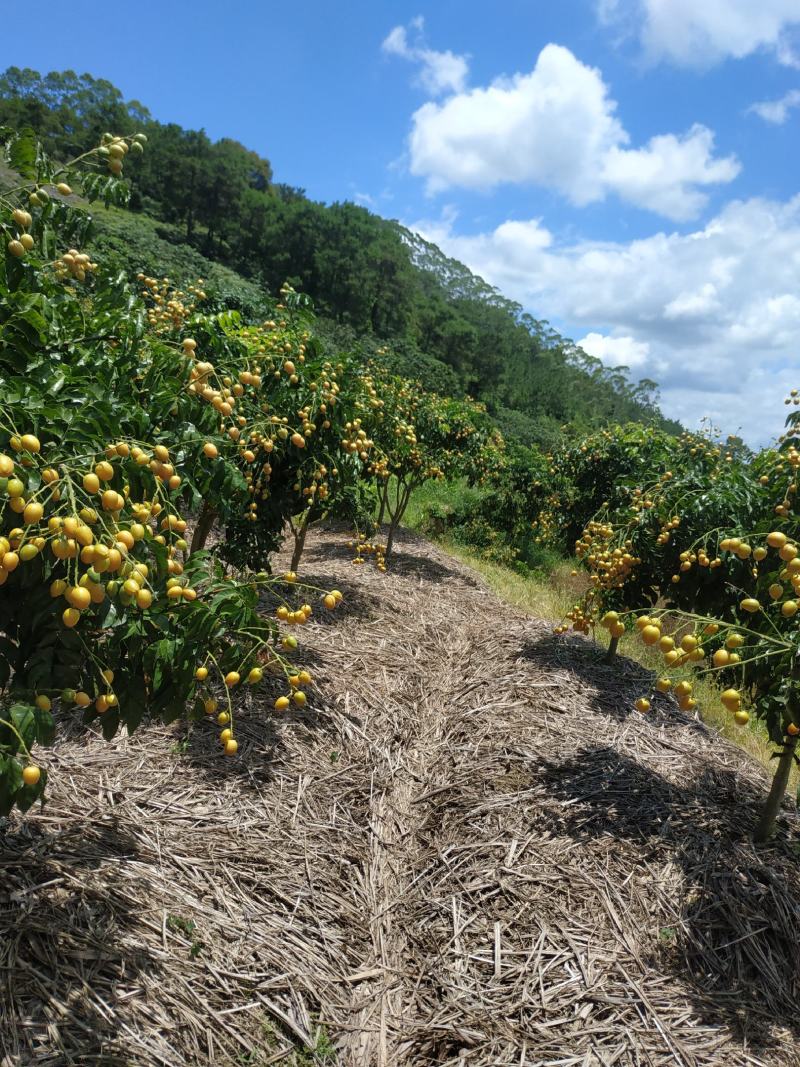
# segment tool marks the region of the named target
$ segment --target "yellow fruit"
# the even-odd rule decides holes
[[[51,699],[42,693],[35,698],[35,704],[38,709],[45,711],[51,711]]]
[[[788,600],[781,605],[781,613],[785,618],[789,618],[795,615],[798,610],[798,603],[792,600]]]
[[[35,786],[39,782],[41,775],[41,771],[39,767],[33,764],[29,764],[23,769],[22,774],[23,781],[26,786]]]
[[[766,538],[767,543],[770,547],[778,549],[782,548],[787,542],[787,536],[783,533],[779,531],[775,531],[768,534]]]
[[[650,625],[658,625],[657,620],[651,620],[649,616],[643,616],[636,619],[636,627],[641,631],[646,627]]]
[[[681,639],[680,646],[683,651],[691,653],[693,651],[697,648],[699,643],[697,638],[692,635],[686,635]]]
[[[326,608],[332,610],[337,606],[337,602],[335,598],[332,594],[328,594],[323,597],[323,602]],[[659,632],[654,626],[647,629],[655,631],[656,635],[655,641],[656,639],[657,641]],[[651,644],[654,642],[645,640],[645,644]]]
[[[217,716],[217,723],[221,726],[227,725],[230,721],[230,714],[226,711],[221,711]]]
[[[723,667],[729,664],[730,658],[728,651],[724,649],[719,649],[713,653],[712,661],[715,667]]]
[[[226,686],[231,687],[237,685],[240,681],[240,677],[239,673],[235,671],[232,671],[227,674],[224,679]]]
[[[735,711],[741,706],[741,695],[737,690],[730,688],[722,692],[720,699],[724,706],[730,711]]]
[[[67,582],[61,579],[57,579],[50,584],[49,591],[51,597],[56,598],[64,594],[67,588]]]
[[[283,580],[288,583],[294,583],[297,579],[297,574],[293,571],[288,571],[283,575]]]
[[[94,467],[94,472],[99,481],[108,481],[112,479],[114,474],[114,469],[111,463],[105,461],[101,461]]]
[[[232,736],[232,731],[229,727],[221,731],[219,736],[220,740],[223,744],[227,742]]]
[[[649,700],[645,697],[641,697],[636,700],[635,705],[636,709],[641,712],[645,712],[649,710],[651,705]]]
[[[63,182],[59,182],[56,186],[57,191],[63,196],[68,196],[72,195],[72,191],[69,185]]]
[[[204,680],[208,675],[208,669],[202,665],[201,667],[197,668],[195,672],[195,678],[200,681]]]
[[[62,621],[66,627],[71,628],[77,624],[80,618],[80,613],[75,607],[68,607],[62,614]]]
[[[203,446],[203,452],[207,458],[216,458],[218,455],[218,449],[216,445],[212,442],[205,442]]]
[[[768,591],[771,598],[774,600],[780,599],[784,591],[783,586],[777,583],[772,583],[769,587]]]
[[[91,602],[91,597],[88,589],[78,586],[74,586],[67,590],[65,595],[68,602],[74,608],[81,610],[88,608]]]
[[[0,454],[0,477],[9,477],[13,474],[14,468],[14,463],[12,458],[5,454]]]
[[[257,684],[263,679],[263,673],[262,669],[258,667],[253,667],[250,671],[247,677],[247,682],[250,684]]]
[[[735,649],[741,647],[745,642],[745,638],[739,634],[733,633],[728,636],[725,642],[726,649]]]
[[[205,699],[204,704],[204,708],[205,712],[209,715],[214,714],[218,707],[218,701],[214,698],[210,697]]]
[[[746,598],[741,601],[740,606],[741,609],[749,613],[756,613],[761,610],[761,606],[758,600],[754,598]]]
[[[746,725],[749,720],[749,713],[745,710],[741,710],[734,711],[734,720],[738,726],[742,726]]]
[[[231,738],[225,742],[224,750],[225,754],[231,756],[236,754],[238,750],[238,743],[235,739]]]
[[[677,683],[675,687],[675,692],[677,696],[688,696],[692,690],[692,684],[689,682],[684,680]]]
[[[88,694],[82,691],[77,691],[73,700],[75,704],[81,707],[88,707],[91,702],[91,699]]]
[[[656,684],[656,688],[659,692],[664,693],[668,692],[672,687],[672,683],[670,679],[665,677],[662,677],[657,680]]]
[[[275,709],[279,711],[285,710],[289,707],[290,703],[289,698],[285,696],[281,696],[276,699],[274,705]]]
[[[292,698],[295,704],[299,707],[303,707],[307,702],[307,698],[305,692],[298,690],[293,693]]]
[[[23,513],[23,519],[26,524],[31,524],[39,522],[43,515],[44,510],[42,505],[37,502],[29,502],[25,507]]]
[[[34,434],[24,434],[21,438],[21,444],[23,449],[33,453],[39,453],[41,449],[41,445],[39,440]]]
[[[666,665],[670,666],[676,663],[680,658],[680,653],[676,650],[673,649],[664,653],[664,660]]]

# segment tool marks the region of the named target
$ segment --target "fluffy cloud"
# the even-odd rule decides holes
[[[576,342],[586,353],[599,359],[607,366],[613,367],[624,366],[634,369],[641,367],[647,364],[651,346],[646,342],[640,342],[629,336],[608,336],[595,332],[591,332],[583,338]]]
[[[580,62],[567,48],[548,44],[542,51],[532,72],[496,80],[491,85],[454,93],[440,103],[428,102],[414,113],[409,145],[412,173],[426,178],[431,192],[454,186],[488,190],[502,183],[533,184],[555,189],[577,205],[598,201],[612,191],[631,203],[681,221],[696,217],[707,201],[700,188],[734,179],[740,168],[734,157],[715,158],[712,132],[696,125],[680,138],[671,134],[654,137],[643,147],[628,148],[629,139],[599,71]]]
[[[800,90],[791,90],[778,100],[772,101],[764,101],[753,104],[748,110],[770,123],[778,125],[784,124],[788,118],[792,109],[800,107]]]
[[[595,0],[599,18],[606,23],[638,22],[642,42],[647,53],[654,59],[665,58],[684,66],[706,66],[729,57],[742,58],[762,49],[772,50],[780,63],[795,66],[798,62],[788,34],[800,25],[800,8],[796,0]]]
[[[431,95],[437,95],[450,92],[460,92],[464,90],[468,73],[468,63],[466,57],[447,51],[436,51],[425,47],[423,41],[424,19],[419,15],[410,25],[414,38],[413,42],[409,40],[408,28],[401,26],[394,27],[382,43],[382,49],[385,53],[398,56],[419,65],[417,80],[419,85]]]
[[[800,251],[800,198],[783,203],[757,199],[731,203],[703,227],[689,233],[661,233],[628,243],[582,241],[562,245],[537,221],[505,223],[491,232],[470,236],[458,235],[453,221],[420,223],[413,227],[536,314],[543,314],[583,340],[587,351],[611,365],[628,364],[637,376],[649,376],[661,383],[665,412],[694,427],[704,415],[728,433],[741,428],[749,440],[759,442],[781,429],[783,392],[800,384]]]

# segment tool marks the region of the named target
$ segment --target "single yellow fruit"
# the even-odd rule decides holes
[[[748,723],[749,719],[749,713],[745,710],[740,709],[734,712],[734,719],[737,725],[744,726]]]
[[[275,701],[274,706],[277,711],[282,711],[286,710],[290,706],[290,702],[289,698],[285,696],[280,696]]]
[[[26,786],[35,786],[39,782],[41,775],[41,771],[39,767],[33,764],[29,764],[23,769],[22,774],[23,781]]]
[[[67,607],[62,614],[62,621],[66,627],[71,628],[77,624],[80,618],[80,612],[75,607]]]
[[[219,736],[220,740],[223,744],[229,740],[232,736],[232,731],[229,727],[221,731]]]
[[[263,673],[262,669],[258,667],[253,667],[250,671],[247,677],[247,682],[250,684],[257,684],[263,679]]]
[[[45,711],[51,711],[51,701],[49,697],[43,694],[39,694],[35,699],[35,704],[38,709]]]
[[[770,547],[778,549],[782,548],[787,542],[787,536],[783,533],[779,531],[775,531],[768,534],[766,538],[767,543]]]
[[[240,681],[240,677],[239,673],[235,671],[232,671],[227,674],[224,679],[226,686],[231,687],[237,685]]]
[[[646,697],[641,697],[636,700],[635,705],[636,709],[641,712],[645,712],[649,710],[651,706],[649,701]]]
[[[741,706],[741,695],[737,690],[730,688],[722,692],[720,699],[724,706],[730,711],[735,711]]]
[[[232,756],[236,754],[238,750],[238,743],[235,739],[231,738],[225,742],[224,751],[226,755]]]
[[[208,669],[202,665],[201,667],[197,668],[195,672],[195,678],[200,681],[204,680],[208,675]]]
[[[81,707],[88,707],[91,702],[90,696],[86,693],[82,691],[77,691],[73,700],[75,704]]]
[[[670,679],[666,677],[662,677],[657,680],[656,684],[656,688],[659,692],[664,693],[668,692],[672,687],[672,683]]]
[[[40,521],[43,515],[44,511],[43,505],[36,501],[27,503],[24,509],[23,514],[23,519],[25,523],[29,525]]]
[[[723,667],[729,664],[730,659],[730,655],[728,651],[724,649],[717,649],[713,655],[712,660],[715,667]]]
[[[741,601],[740,606],[741,609],[749,613],[756,613],[761,610],[760,602],[754,598],[746,598]]]
[[[205,442],[203,446],[203,452],[207,458],[216,458],[218,455],[218,449],[216,445],[212,442]]]
[[[798,603],[792,600],[788,600],[781,605],[781,613],[785,618],[789,618],[795,615],[798,610]]]
[[[323,600],[324,606],[330,610],[336,609],[337,601],[333,595],[330,593],[324,596]],[[657,628],[653,627],[646,628],[655,632],[656,636],[653,640],[657,640],[660,632]],[[651,644],[655,641],[649,641],[645,639],[645,644]],[[643,633],[643,639],[644,637],[644,631]]]

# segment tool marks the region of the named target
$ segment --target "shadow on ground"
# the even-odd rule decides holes
[[[652,699],[652,707],[647,716],[660,726],[693,730],[706,738],[714,733],[702,722],[681,711],[672,697],[658,693],[651,695],[655,674],[631,659],[618,654],[610,665],[604,662],[605,650],[595,642],[576,635],[563,636],[544,632],[524,644],[518,655],[544,671],[556,670],[573,674],[592,690],[586,694],[591,700],[593,709],[619,722],[639,713],[634,706],[637,697],[647,694]]]
[[[123,878],[116,877],[123,860],[137,859],[137,844],[111,819],[80,824],[77,828],[49,833],[29,822],[0,829],[0,970],[6,976],[0,1008],[0,1058],[5,1067],[26,1067],[34,1063],[63,1064],[101,1064],[105,1067],[126,1067],[130,1062],[126,1040],[120,1034],[111,1011],[107,1015],[97,1006],[97,997],[112,1005],[127,989],[142,997],[139,976],[156,972],[161,965],[145,949],[133,943],[138,909],[149,904],[150,886],[130,874],[129,865]],[[86,871],[99,872],[89,880],[80,876]]]
[[[679,786],[611,747],[587,747],[565,762],[540,762],[538,772],[549,794],[570,804],[553,805],[547,826],[585,843],[611,838],[627,846],[613,859],[634,868],[642,863],[675,863],[683,873],[684,888],[675,904],[682,921],[661,929],[650,962],[657,970],[670,972],[691,992],[699,1017],[713,1026],[725,1025],[754,1051],[767,1054],[777,1046],[770,1027],[775,1023],[789,1028],[800,1042],[797,1002],[800,995],[800,869],[796,844],[792,848],[785,818],[777,838],[771,845],[755,847],[750,839],[765,792],[729,770],[708,763],[694,782]]]

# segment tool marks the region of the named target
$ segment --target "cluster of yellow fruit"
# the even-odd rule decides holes
[[[636,627],[644,644],[650,646],[657,646],[662,653],[666,666],[675,668],[703,662],[708,655],[703,643],[720,632],[720,624],[713,622],[705,624],[700,632],[688,633],[677,639],[673,636],[662,633],[662,618],[655,616],[642,616],[636,619]],[[734,666],[741,661],[738,651],[745,643],[745,637],[731,628],[724,642],[724,647],[717,648],[712,655],[713,668],[720,669]],[[692,695],[692,683],[683,680],[673,685],[669,677],[663,676],[655,682],[655,689],[663,694],[673,690],[681,710],[690,711],[696,707],[697,702]],[[726,689],[721,696],[722,704],[733,713],[737,725],[745,725],[749,720],[749,715],[741,706],[741,696],[736,690]],[[644,712],[650,709],[650,702],[645,696],[636,701],[637,710]]]
[[[31,234],[27,232],[30,228],[33,222],[31,214],[22,208],[17,208],[12,211],[12,219],[17,229],[17,236],[9,240],[7,247],[9,254],[16,258],[23,258],[27,252],[32,250],[34,246],[34,240]]]
[[[589,567],[590,582],[600,591],[604,591],[621,588],[636,566],[641,565],[641,560],[632,554],[633,545],[630,540],[624,541],[622,545],[613,547],[615,539],[615,528],[609,523],[592,521],[588,524],[580,540],[576,542],[575,553],[578,559],[585,560]]]
[[[131,138],[125,138],[113,135],[109,133],[104,133],[101,141],[101,145],[97,151],[98,155],[106,160],[109,172],[117,177],[121,176],[123,171],[123,161],[130,151],[141,153],[147,140],[146,134],[140,133]]]
[[[169,278],[156,279],[139,272],[137,279],[141,284],[147,308],[148,325],[157,334],[168,333],[180,328],[195,311],[197,307],[207,297],[201,278],[194,284],[190,284],[185,291],[173,287]]]
[[[348,547],[352,548],[356,554],[352,561],[352,565],[364,565],[367,561],[365,557],[373,557],[377,569],[384,574],[386,570],[385,547],[379,543],[366,540],[365,534],[359,534],[357,540],[349,542]]]
[[[97,270],[98,266],[87,253],[81,253],[74,248],[69,250],[53,263],[56,276],[60,281],[70,278],[80,282],[84,282],[88,274]]]

